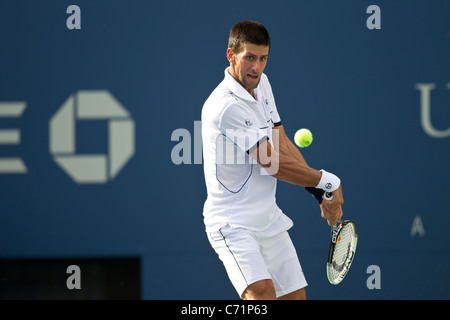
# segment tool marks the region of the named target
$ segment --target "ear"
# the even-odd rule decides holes
[[[233,62],[234,62],[234,51],[230,48],[228,48],[227,51],[227,58],[230,63]]]

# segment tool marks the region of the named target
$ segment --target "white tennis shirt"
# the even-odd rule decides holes
[[[276,204],[275,198],[277,179],[269,175],[247,152],[258,145],[259,141],[269,140],[272,144],[272,128],[281,123],[270,84],[266,75],[262,74],[258,87],[254,89],[255,100],[229,73],[227,67],[224,79],[211,94],[204,104],[202,111],[202,130],[204,166],[204,173],[207,190],[207,197],[203,210],[204,220],[207,232],[215,231],[227,224],[233,227],[241,227],[251,230],[261,231],[269,227],[282,212]]]

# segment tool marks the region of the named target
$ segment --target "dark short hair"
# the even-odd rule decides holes
[[[264,25],[255,21],[250,21],[246,20],[236,23],[231,29],[229,38],[228,47],[232,49],[235,53],[239,53],[242,49],[244,43],[251,43],[257,45],[262,45],[269,46],[270,51],[271,40],[268,32]]]

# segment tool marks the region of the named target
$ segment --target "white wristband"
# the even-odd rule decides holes
[[[327,192],[332,192],[339,188],[340,184],[340,180],[337,176],[322,169],[323,170],[319,170],[322,172],[322,176],[316,188],[321,189]]]

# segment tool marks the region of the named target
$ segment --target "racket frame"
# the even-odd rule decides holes
[[[339,220],[337,224],[331,226],[331,235],[330,244],[327,261],[327,276],[330,283],[336,285],[342,281],[346,275],[353,261],[357,245],[358,235],[356,227],[353,221],[347,220]],[[342,270],[337,279],[333,279],[331,273],[331,269],[333,268],[332,264],[332,260],[334,255],[334,251],[337,241],[339,238],[340,233],[344,227],[348,225],[351,224],[353,228],[354,244],[349,256],[344,263],[343,272]]]

